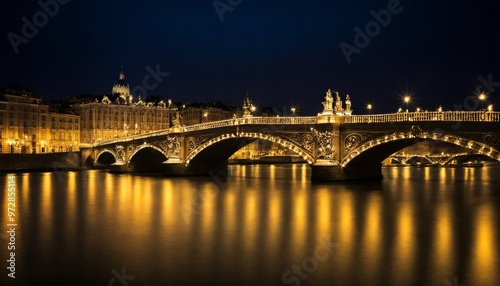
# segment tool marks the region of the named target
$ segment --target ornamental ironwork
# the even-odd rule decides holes
[[[327,131],[322,132],[316,131],[317,141],[318,147],[317,151],[318,159],[332,159],[334,156],[335,149],[334,145],[332,141],[333,136],[333,132]]]
[[[312,152],[314,145],[314,137],[309,133],[295,133],[289,138],[293,141],[298,144],[306,150]]]
[[[344,143],[345,147],[345,150],[348,152],[353,149],[360,145],[363,142],[370,138],[371,136],[370,134],[366,134],[354,133],[347,136]]]
[[[188,152],[190,152],[194,150],[209,138],[206,136],[200,136],[198,137],[188,137],[186,140],[186,144]]]

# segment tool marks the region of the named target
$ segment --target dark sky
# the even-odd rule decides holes
[[[224,12],[222,22],[211,0],[195,1],[115,0],[59,0],[58,11],[46,20],[38,1],[0,0],[1,31],[0,86],[16,83],[37,89],[44,98],[86,93],[99,94],[109,93],[122,65],[130,87],[143,86],[143,78],[148,75],[147,67],[169,73],[168,77],[158,77],[161,81],[156,87],[154,78],[150,78],[147,96],[159,95],[177,102],[212,101],[230,101],[241,105],[247,90],[256,106],[298,106],[304,114],[314,114],[322,110],[321,102],[326,89],[330,88],[344,96],[350,94],[355,114],[366,113],[366,103],[373,103],[375,112],[392,112],[402,105],[401,95],[406,92],[413,94],[411,108],[419,107],[432,110],[443,104],[445,109],[470,108],[475,104],[468,101],[478,86],[488,92],[489,103],[499,103],[500,83],[500,16],[497,1],[476,0],[435,1],[401,0],[385,27],[370,25],[374,18],[370,11],[386,10],[398,1],[313,1],[283,1],[219,0],[233,10]],[[367,24],[372,28],[370,42],[351,55],[349,64],[340,47],[342,42],[354,46],[355,26],[364,31]],[[39,27],[37,33],[23,34],[23,17],[33,24],[35,14]],[[479,77],[487,83],[490,75],[492,83],[484,85]],[[17,41],[17,54],[11,41]],[[41,0],[52,3],[56,0]]]

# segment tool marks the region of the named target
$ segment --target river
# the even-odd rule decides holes
[[[73,172],[0,174],[0,224],[3,230],[0,237],[1,285],[291,285],[500,285],[500,167],[485,166],[481,168],[389,167],[383,169],[384,179],[380,181],[339,183],[315,183],[309,181],[310,167],[300,164],[279,165],[230,165],[230,178],[212,177],[183,177],[171,178],[147,175],[113,174],[98,169]],[[15,192],[15,239],[15,278],[10,278],[8,243],[11,239],[8,211],[8,193]]]

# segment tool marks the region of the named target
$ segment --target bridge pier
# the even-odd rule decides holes
[[[363,167],[353,167],[345,168],[340,165],[331,166],[311,165],[311,181],[338,181],[359,180],[382,179],[382,172],[381,165],[377,166]]]

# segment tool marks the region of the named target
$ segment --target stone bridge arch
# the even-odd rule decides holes
[[[438,141],[449,143],[471,150],[473,152],[487,156],[495,160],[500,160],[500,151],[491,145],[478,140],[452,134],[432,133],[420,133],[413,130],[410,132],[403,132],[388,134],[384,136],[372,139],[367,138],[359,140],[353,140],[348,137],[357,135],[350,134],[346,139],[346,151],[348,151],[341,162],[341,167],[346,168],[374,164],[379,164],[386,158],[392,154],[400,150],[423,140]]]
[[[126,163],[129,164],[130,164],[132,160],[139,152],[139,151],[147,149],[147,148],[155,150],[159,152],[166,157],[165,161],[166,160],[168,159],[168,155],[166,151],[164,149],[152,144],[146,143],[135,146],[129,149],[129,155]]]
[[[197,168],[199,165],[211,163],[216,164],[220,163],[227,165],[228,158],[246,145],[260,139],[275,143],[287,148],[303,158],[308,164],[313,164],[315,160],[313,152],[315,141],[313,134],[291,134],[291,138],[286,138],[282,136],[259,132],[241,132],[239,133],[228,133],[214,137],[201,143],[197,143],[195,139],[188,138],[186,141],[186,156],[184,161],[186,168]]]
[[[99,164],[99,160],[101,157],[102,156],[106,154],[109,154],[114,158],[115,162],[118,162],[118,156],[116,152],[113,149],[107,148],[100,150],[95,157],[95,159],[93,163],[94,165],[98,165]]]

